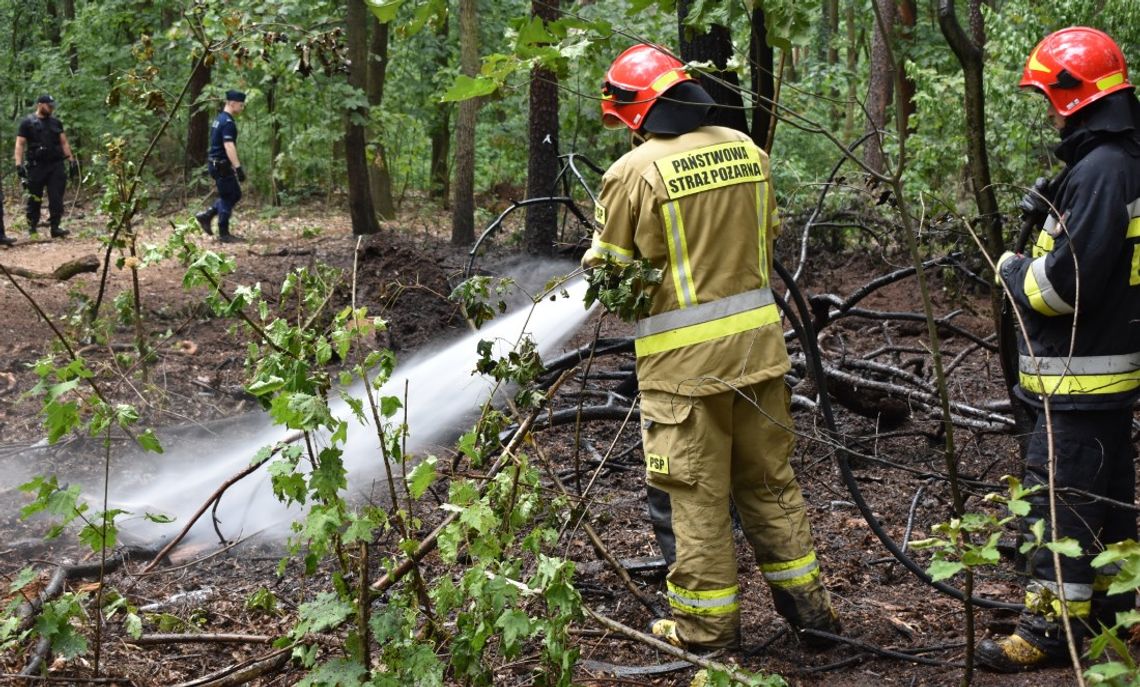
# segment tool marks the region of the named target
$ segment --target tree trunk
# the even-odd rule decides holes
[[[62,17],[65,23],[70,23],[74,21],[76,17],[75,0],[61,0],[60,6]],[[74,41],[71,41],[68,45],[69,66],[71,74],[77,74],[79,70],[78,50]]]
[[[833,67],[838,64],[839,58],[837,40],[839,32],[839,0],[825,0],[825,16],[828,26],[827,65]]]
[[[470,98],[459,103],[456,129],[455,178],[453,189],[452,220],[452,243],[456,245],[470,245],[474,240],[474,183],[476,114],[479,103],[476,98]],[[460,65],[461,73],[474,77],[479,70],[478,26],[476,10],[476,0],[459,0]]]
[[[353,233],[357,235],[378,233],[380,229],[375,213],[369,186],[369,172],[366,157],[366,144],[365,125],[368,113],[366,108],[351,108],[345,112],[345,155],[348,180],[348,197]],[[349,86],[362,93],[367,85],[367,61],[368,57],[367,24],[370,13],[365,4],[365,0],[347,0],[347,48],[349,64],[348,77]]]
[[[973,39],[964,32],[958,20],[954,0],[939,0],[938,18],[941,31],[962,66],[965,85],[964,101],[966,123],[968,173],[979,213],[978,221],[985,239],[987,252],[995,262],[1005,248],[1000,213],[990,174],[986,141],[983,66],[984,33],[980,12],[971,12],[971,31]],[[1023,403],[1017,398],[1013,389],[1017,379],[1017,358],[1016,335],[1011,314],[1005,323],[1002,317],[1002,291],[994,288],[991,292],[992,321],[999,336],[999,355],[1019,437],[1026,437],[1032,429],[1033,423]],[[1023,457],[1027,444],[1022,440],[1021,445]]]
[[[446,207],[449,203],[450,189],[450,181],[451,117],[454,107],[449,103],[440,103],[435,106],[430,131],[431,147],[430,170],[430,198],[441,199]],[[437,72],[446,71],[448,64],[448,56],[449,22],[445,20],[440,22],[436,35],[438,41],[435,65]]]
[[[206,163],[211,115],[210,101],[200,102],[201,95],[211,80],[212,68],[202,61],[191,75],[187,99],[189,103],[190,115],[189,114],[186,144],[185,167],[188,174],[194,170],[203,167]]]
[[[714,24],[705,33],[697,34],[690,28],[685,26],[685,20],[695,0],[679,0],[677,5],[680,53],[683,61],[711,61],[716,69],[713,78],[704,74],[699,79],[702,86],[720,107],[713,107],[706,121],[710,124],[729,127],[748,134],[748,127],[739,86],[738,76],[735,72],[726,70],[727,62],[733,55],[732,36],[726,27]]]
[[[52,46],[58,48],[61,44],[61,37],[62,33],[61,26],[62,22],[54,0],[47,0],[44,6],[45,13],[47,16],[47,20],[44,25],[47,36]]]
[[[854,77],[858,63],[858,32],[856,24],[855,0],[847,0],[845,8],[845,18],[847,45],[846,50],[846,71],[849,76],[847,92],[845,100],[846,106],[843,140],[849,142],[853,140],[856,128],[856,81]]]
[[[269,116],[270,138],[269,136],[270,154],[269,165],[270,199],[272,206],[281,206],[280,191],[278,186],[276,172],[277,164],[281,151],[281,129],[280,122],[277,112],[277,76],[270,78],[269,86],[266,92],[266,103]]]
[[[559,131],[558,76],[547,68],[537,67],[532,70],[529,97],[529,116],[528,129],[529,145],[527,187],[527,196],[531,198],[554,195],[558,171]],[[558,207],[552,203],[528,207],[526,211],[524,238],[526,251],[531,254],[552,255],[557,237]],[[558,19],[560,0],[532,0],[532,14],[546,21]]]
[[[868,120],[866,132],[885,129],[888,105],[893,101],[895,72],[891,61],[890,41],[896,20],[896,9],[895,0],[874,0],[878,16],[872,19],[874,23],[871,57],[871,71],[866,106]],[[869,168],[879,173],[885,170],[886,164],[880,136],[872,136],[866,143],[864,161]]]
[[[899,83],[901,87],[902,105],[901,114],[902,118],[901,135],[904,136],[912,130],[909,123],[916,110],[915,98],[916,92],[916,84],[907,74],[905,62],[901,57],[896,61],[899,72]],[[917,14],[917,8],[914,0],[901,0],[898,5],[898,14],[900,33],[900,42],[910,46],[915,44],[915,30]]]
[[[382,106],[388,60],[389,36],[389,23],[380,23],[374,15],[370,21],[371,31],[368,65],[367,95],[370,108],[376,111]],[[382,132],[377,131],[374,137],[374,152],[370,174],[370,192],[377,211],[382,219],[393,219],[397,216],[392,193],[392,179],[382,138]]]
[[[752,125],[750,135],[753,141],[759,146],[765,146],[770,131],[775,121],[773,109],[775,97],[775,66],[773,49],[766,41],[766,20],[762,8],[758,6],[753,10],[749,52],[751,67],[751,90],[757,94],[753,109]]]

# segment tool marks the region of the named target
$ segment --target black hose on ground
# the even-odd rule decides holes
[[[797,317],[787,303],[777,295],[777,303],[788,319],[804,347],[805,361],[817,386],[819,398],[818,406],[824,421],[824,425],[836,449],[836,461],[844,484],[865,521],[886,549],[906,568],[920,580],[938,591],[961,601],[965,601],[965,595],[961,590],[941,582],[934,581],[921,566],[908,556],[886,531],[867,503],[857,482],[850,464],[850,455],[845,444],[839,436],[822,366],[822,361],[811,320],[811,312],[801,292],[779,260],[774,260],[775,271],[784,282],[802,317]],[[970,602],[981,607],[1020,611],[1023,605],[972,596]]]

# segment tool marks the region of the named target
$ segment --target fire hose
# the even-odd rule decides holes
[[[899,563],[921,581],[941,593],[961,601],[967,596],[959,589],[940,581],[936,581],[895,542],[868,504],[856,479],[851,464],[851,453],[839,436],[822,362],[822,358],[811,317],[811,311],[801,291],[790,274],[778,260],[773,260],[774,269],[784,283],[799,315],[777,294],[776,303],[790,323],[804,350],[805,364],[818,389],[818,409],[821,414],[826,432],[832,438],[841,479],[862,517],[883,546]],[[505,216],[516,208],[543,202],[564,203],[581,222],[585,216],[571,197],[566,196],[524,200],[514,204],[493,221],[480,236],[471,250],[465,276],[471,275],[480,244],[500,227]],[[1023,610],[1023,605],[971,595],[970,602],[979,607],[1017,611]],[[626,339],[607,340],[594,354],[625,352],[632,349],[632,337]],[[564,356],[547,368],[548,372],[575,365],[591,350],[587,348]],[[1023,223],[1018,244],[1023,251],[1032,227]],[[1012,314],[1003,310],[1002,322],[1004,331],[1007,320],[1012,328]],[[503,432],[502,440],[507,442],[514,431],[510,428]],[[1013,365],[1017,365],[1015,339],[1010,339],[1014,345]],[[578,174],[579,180],[588,187]]]

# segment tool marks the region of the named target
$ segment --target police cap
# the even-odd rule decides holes
[[[49,94],[42,94],[36,100],[37,104],[46,104],[55,105],[56,103],[55,99]]]
[[[246,102],[246,95],[244,92],[236,90],[228,90],[225,95],[227,101]]]

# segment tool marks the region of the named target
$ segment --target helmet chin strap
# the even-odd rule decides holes
[[[646,141],[647,137],[639,131],[630,130],[630,139],[631,149],[637,147]]]

